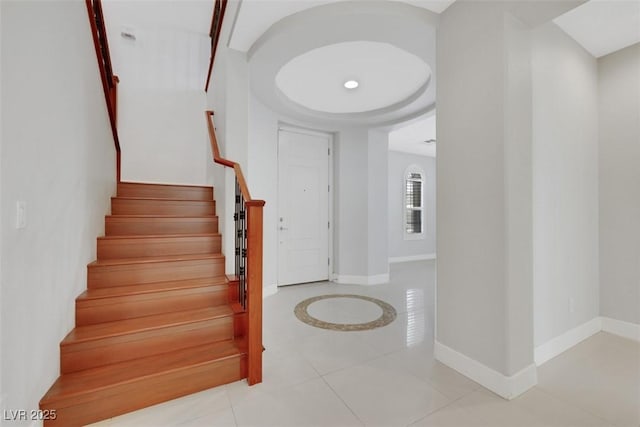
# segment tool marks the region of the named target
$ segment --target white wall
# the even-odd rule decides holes
[[[127,181],[203,185],[207,179],[207,133],[203,114],[206,107],[206,95],[204,91],[210,48],[210,40],[207,35],[171,27],[153,27],[154,5],[141,3],[136,6],[138,13],[146,7],[150,22],[138,22],[130,2],[108,1],[103,6],[114,72],[121,79],[118,88],[118,128],[122,151],[122,180]],[[123,29],[134,32],[138,40],[134,41],[122,38],[120,34]]]
[[[388,162],[388,226],[389,258],[403,258],[430,255],[434,255],[436,251],[435,245],[436,209],[435,203],[436,175],[435,165],[436,161],[435,157],[422,156],[390,150]],[[425,180],[423,184],[424,210],[424,238],[415,240],[405,240],[404,229],[404,199],[405,173],[410,165],[415,165],[424,171]]]
[[[264,228],[263,241],[264,256],[263,269],[263,287],[270,287],[270,292],[274,292],[278,279],[277,275],[279,246],[278,237],[278,116],[251,95],[250,106],[249,137],[250,143],[248,159],[248,169],[252,178],[249,183],[253,196],[266,201],[263,212],[263,224]]]
[[[367,270],[368,282],[372,284],[384,283],[389,281],[388,252],[388,196],[388,147],[389,141],[388,132],[380,130],[369,130],[368,134],[367,155],[367,172],[368,176],[367,185],[368,197],[367,204],[368,227],[367,232],[367,249],[368,263]]]
[[[598,241],[598,81],[596,60],[553,23],[537,28],[533,34],[533,106],[534,270],[535,341],[538,346],[594,318],[599,316]]]
[[[2,351],[3,345],[1,319],[3,319],[2,312],[2,303],[3,299],[2,292],[2,262],[3,240],[2,221],[3,217],[2,210],[2,195],[0,192],[0,410],[5,408],[4,404],[3,371]],[[0,101],[0,190],[2,187],[2,161],[3,131],[2,133],[3,126],[2,103]],[[2,33],[1,29],[2,15],[2,8],[0,4],[0,71],[1,73],[2,53]],[[2,82],[0,78],[0,100],[2,100]],[[0,421],[0,425],[2,425],[2,421]]]
[[[122,150],[122,167],[121,172],[123,181],[185,184],[204,185],[207,181],[207,164],[211,159],[208,155],[208,141],[204,112],[206,108],[206,97],[204,91],[174,91],[130,88],[124,82],[119,87],[118,107],[118,132]],[[123,81],[127,78],[122,76]]]
[[[600,181],[600,311],[602,316],[633,323],[640,324],[640,194],[640,116],[640,43],[598,59],[599,87],[600,148],[599,153]]]
[[[334,175],[335,216],[334,220],[335,226],[336,259],[334,264],[335,274],[345,276],[366,276],[368,265],[368,212],[368,190],[367,181],[368,177],[367,160],[368,129],[353,128],[341,130],[336,138],[334,160],[335,164]]]
[[[438,341],[496,370],[504,371],[505,362],[504,309],[505,305],[504,284],[504,221],[503,178],[502,91],[503,71],[501,42],[502,26],[499,18],[493,18],[493,22],[485,23],[491,17],[479,10],[467,12],[463,9],[472,5],[454,3],[441,16],[437,45],[438,99],[437,129],[438,133],[437,178],[437,333]]]
[[[459,355],[458,360],[472,358],[485,374],[504,381],[523,369],[526,374],[519,392],[536,383],[533,365],[533,333],[531,251],[531,96],[528,35],[526,28],[505,12],[501,3],[471,2],[455,2],[441,16],[437,45],[438,99],[437,129],[438,133],[437,178],[437,345]],[[497,392],[512,398],[515,389],[493,389]],[[435,356],[449,365],[455,363],[442,352]]]
[[[3,249],[1,265],[2,299],[1,303],[3,408],[37,409],[39,400],[59,374],[59,343],[74,326],[74,300],[86,287],[86,265],[95,258],[96,237],[103,233],[104,216],[109,211],[109,198],[115,192],[115,153],[86,10],[84,2],[55,1],[37,2],[11,2],[1,1],[2,62],[1,68],[2,102],[1,212],[2,218],[1,228]],[[15,229],[17,200],[26,201],[27,228]]]

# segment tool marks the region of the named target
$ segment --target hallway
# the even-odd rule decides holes
[[[277,294],[264,300],[264,383],[250,388],[240,382],[199,393],[99,423],[94,426],[184,426],[350,426],[367,425],[390,426],[556,426],[638,426],[640,422],[640,344],[605,333],[595,335],[539,368],[539,385],[513,401],[506,401],[433,359],[433,337],[435,261],[421,261],[391,265],[390,284],[366,287],[320,283],[281,288]],[[397,318],[385,327],[360,332],[340,332],[315,328],[302,323],[293,314],[294,307],[302,300],[314,296],[334,293],[363,295],[389,302],[397,311]],[[309,306],[309,314],[323,320],[339,323],[358,323],[371,321],[382,312],[364,300],[330,299],[316,302]]]

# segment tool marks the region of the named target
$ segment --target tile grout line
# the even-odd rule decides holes
[[[604,419],[599,415],[592,412],[588,409],[578,406],[574,403],[567,400],[555,394],[550,391],[543,388],[539,385],[534,386],[534,388],[547,395],[557,400],[563,404],[571,407],[594,417],[606,423],[612,423],[612,421]]]
[[[333,388],[327,381],[324,376],[320,376],[320,377],[327,386],[334,394],[343,404],[352,414],[361,424],[362,426],[366,426],[365,422],[361,419],[336,391]]]
[[[231,410],[235,426],[238,427],[238,422],[237,417],[235,411],[234,405],[229,394],[229,387],[228,387],[230,383],[229,384],[225,384],[224,387],[225,394],[229,403],[229,406]]]

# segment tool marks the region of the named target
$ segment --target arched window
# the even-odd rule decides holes
[[[412,165],[407,168],[404,179],[404,234],[406,239],[418,239],[424,237],[424,172],[417,165]]]

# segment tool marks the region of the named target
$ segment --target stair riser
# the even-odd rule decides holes
[[[212,277],[219,277],[225,275],[224,258],[215,259],[156,262],[135,264],[113,265],[104,266],[92,265],[88,266],[88,289],[114,286],[119,286],[177,280],[182,280]]]
[[[218,221],[217,217],[205,218],[128,218],[106,217],[105,226],[105,235],[110,236],[147,235],[178,234],[205,234],[218,233]]]
[[[95,300],[77,300],[76,305],[76,326],[80,326],[147,316],[186,310],[192,310],[221,305],[227,303],[228,293],[225,288],[218,286],[171,291],[166,291],[149,294],[120,296]]]
[[[208,254],[219,253],[221,250],[221,236],[197,236],[164,238],[160,237],[139,238],[135,237],[128,238],[108,239],[98,239],[97,252],[98,259],[110,259],[133,258],[160,256],[185,255],[196,254]]]
[[[180,397],[239,380],[246,377],[246,361],[244,357],[237,356],[232,358],[207,363],[178,371],[172,371],[159,376],[142,378],[133,382],[123,384],[81,396],[74,396],[72,401],[61,401],[54,404],[41,406],[41,410],[56,409],[57,420],[49,420],[44,422],[44,427],[71,427],[84,425],[106,419]]]
[[[113,215],[179,215],[190,216],[215,215],[215,201],[189,201],[157,200],[133,199],[127,199],[113,198],[111,205]]]
[[[140,332],[76,343],[61,345],[61,373],[65,374],[91,368],[155,355],[208,343],[221,341],[233,338],[233,320],[231,316],[148,331]]]
[[[157,185],[153,185],[126,183],[118,183],[117,195],[120,197],[160,198],[182,200],[213,200],[214,193],[213,188],[201,187],[186,187]]]

